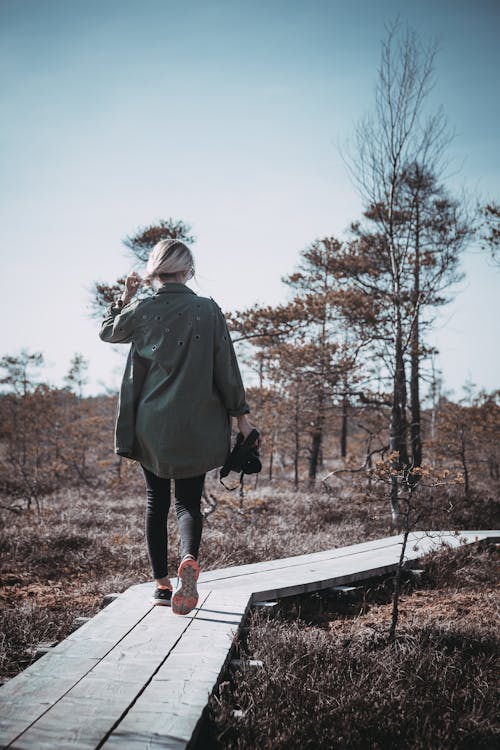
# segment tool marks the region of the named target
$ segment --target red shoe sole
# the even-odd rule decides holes
[[[183,615],[187,614],[195,608],[198,601],[197,581],[200,573],[200,567],[196,560],[188,558],[181,563],[178,570],[178,575],[180,579],[180,586],[174,593],[171,600],[171,605],[173,613]]]

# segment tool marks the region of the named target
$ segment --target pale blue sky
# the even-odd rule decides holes
[[[0,187],[3,331],[0,354],[14,353],[25,347],[46,353],[48,379],[59,385],[74,352],[81,351],[90,361],[90,394],[118,384],[124,362],[114,349],[97,338],[98,323],[88,317],[88,291],[93,279],[111,280],[133,267],[120,239],[160,217],[181,219],[193,225],[198,270],[197,292],[214,296],[225,310],[284,300],[286,291],[279,278],[293,270],[300,250],[320,235],[341,234],[362,207],[336,147],[350,136],[355,121],[370,108],[384,26],[398,14],[426,39],[435,34],[441,37],[433,102],[442,103],[457,135],[449,151],[458,173],[449,179],[452,190],[464,185],[488,199],[500,199],[500,103],[497,80],[500,67],[500,2],[483,0],[377,0],[243,0],[0,0],[0,140],[1,178]],[[497,329],[500,273],[472,249],[463,262],[468,275],[455,302],[445,309],[435,336],[446,384],[458,396],[467,377],[489,389],[500,387],[500,359]]]

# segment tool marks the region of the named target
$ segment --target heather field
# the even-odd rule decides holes
[[[56,640],[68,635],[75,617],[96,614],[104,594],[123,590],[135,583],[151,580],[144,535],[144,493],[142,473],[132,464],[122,479],[105,487],[60,490],[43,498],[39,512],[2,510],[1,546],[3,551],[1,593],[3,602],[1,657],[2,675],[7,678],[31,662],[33,648],[38,642]],[[208,515],[205,521],[200,561],[205,569],[248,563],[343,545],[390,533],[383,502],[371,507],[345,499],[337,501],[320,492],[294,491],[278,485],[247,488],[242,503],[236,493],[226,492],[214,478],[209,478],[206,485],[210,504],[203,504]],[[172,510],[169,517],[169,566],[173,574],[180,560],[175,516]]]
[[[136,465],[128,463],[119,478],[90,488],[86,486],[61,489],[42,497],[38,513],[35,509],[12,511],[17,505],[2,503],[2,567],[1,590],[3,605],[2,674],[8,677],[30,662],[32,648],[38,641],[60,639],[68,633],[75,617],[96,613],[104,594],[123,590],[132,584],[151,580],[144,536],[144,491],[142,474]],[[286,481],[247,480],[243,498],[224,489],[214,475],[208,477],[203,507],[206,514],[200,558],[204,569],[248,563],[347,545],[395,533],[383,488],[368,495],[351,482],[343,482],[335,492],[320,485],[313,490],[305,485],[296,490]],[[492,528],[495,522],[496,504],[493,498],[478,491],[474,499],[466,504],[457,498],[453,504],[453,512],[427,516],[418,527]],[[169,567],[174,573],[180,557],[175,517],[172,510],[169,519]],[[446,509],[452,504],[447,498]]]
[[[231,672],[210,700],[210,725],[200,747],[269,750],[306,748],[313,750],[336,748],[365,749],[408,748],[426,750],[433,748],[492,750],[499,745],[500,727],[497,721],[498,629],[499,580],[497,551],[491,546],[445,551],[423,560],[424,577],[416,588],[407,583],[401,604],[400,629],[395,644],[387,643],[387,624],[390,619],[389,591],[386,585],[371,586],[361,601],[348,606],[325,596],[302,597],[281,606],[278,613],[270,617],[258,611],[252,616],[248,635],[240,644],[240,657],[249,664]],[[249,660],[260,661],[262,666],[252,666]]]
[[[349,604],[316,594],[283,601],[272,617],[255,612],[239,645],[240,658],[262,660],[263,668],[229,671],[212,697],[200,748],[401,748],[493,748],[498,738],[494,717],[498,603],[498,562],[494,545],[444,552],[422,561],[425,574],[417,583],[404,578],[396,642],[389,643],[392,580],[381,581],[364,591],[362,600]],[[32,663],[38,643],[60,641],[73,630],[75,618],[97,614],[104,595],[125,590],[130,585],[151,580],[143,529],[145,496],[142,473],[136,464],[122,461],[119,473],[113,464],[94,481],[62,488],[41,496],[29,509],[7,493],[2,499],[1,643],[0,658],[3,681]],[[247,478],[244,495],[223,489],[214,473],[207,478],[203,508],[206,515],[200,561],[205,570],[342,546],[394,534],[385,482],[353,478],[351,474],[311,487],[304,477],[296,489],[290,479]],[[496,528],[498,509],[493,480],[479,477],[465,499],[462,484],[419,490],[424,515],[412,528]],[[171,510],[169,521],[169,566],[173,574],[180,560],[175,515]]]

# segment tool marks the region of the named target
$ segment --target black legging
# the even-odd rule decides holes
[[[159,579],[167,576],[167,519],[171,500],[170,479],[159,477],[141,465],[144,473],[147,490],[147,502],[145,518],[146,538],[154,578]],[[205,478],[205,474],[195,477],[175,480],[175,507],[181,542],[181,559],[189,553],[197,558],[201,539],[203,518],[200,509],[200,503]]]

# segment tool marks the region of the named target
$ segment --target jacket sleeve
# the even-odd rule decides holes
[[[135,328],[135,312],[141,300],[136,300],[122,308],[116,307],[114,303],[109,306],[106,310],[105,316],[102,322],[99,336],[103,341],[111,343],[129,343],[132,341]]]
[[[215,310],[214,343],[214,374],[215,384],[221,396],[223,402],[230,416],[238,416],[249,413],[250,409],[246,401],[246,396],[236,356],[224,315],[218,305],[214,303]]]

